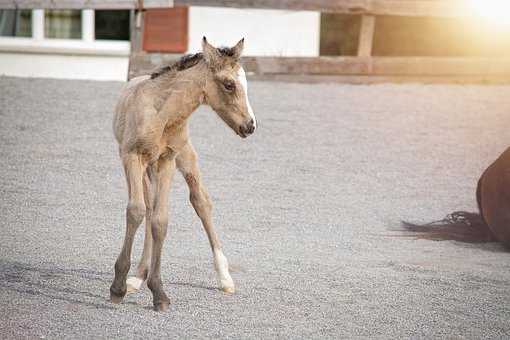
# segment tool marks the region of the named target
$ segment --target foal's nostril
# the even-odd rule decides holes
[[[253,119],[251,119],[247,124],[247,130],[249,134],[250,132],[250,134],[254,132],[255,128],[255,123]]]
[[[255,131],[255,123],[253,119],[251,119],[251,120],[240,126],[240,131],[242,135],[245,135],[242,137],[246,137],[251,134]]]

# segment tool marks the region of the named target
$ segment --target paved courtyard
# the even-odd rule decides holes
[[[162,279],[172,303],[168,313],[154,313],[148,288],[127,297],[121,305],[112,305],[108,300],[114,265],[124,234],[125,183],[111,129],[112,111],[122,83],[8,78],[0,78],[0,338],[152,338],[351,338],[355,336],[385,338],[505,338],[510,337],[510,254],[497,244],[469,245],[449,241],[438,242],[402,237],[394,231],[402,220],[422,222],[441,218],[454,210],[476,210],[475,189],[478,176],[510,143],[510,87],[498,86],[308,84],[250,82],[250,98],[260,125],[255,135],[243,141],[231,132],[209,108],[201,108],[191,118],[191,136],[198,152],[204,179],[214,202],[214,218],[238,289],[233,296],[218,291],[207,239],[187,199],[187,187],[180,175],[176,176],[171,195],[170,226],[162,260]],[[142,233],[138,234],[133,263],[141,253]]]

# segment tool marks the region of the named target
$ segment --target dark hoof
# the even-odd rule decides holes
[[[154,303],[154,310],[158,312],[164,312],[168,310],[169,308],[170,302],[168,301],[159,301]]]
[[[115,304],[121,303],[123,299],[126,294],[126,291],[122,292],[117,290],[112,287],[110,289],[110,301]]]

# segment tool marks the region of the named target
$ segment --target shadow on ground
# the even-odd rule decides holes
[[[4,289],[27,295],[38,296],[97,308],[108,309],[116,309],[107,298],[109,293],[107,289],[111,283],[112,277],[112,273],[104,272],[86,268],[63,268],[52,265],[41,266],[37,266],[30,264],[0,260],[0,280],[3,284]],[[221,291],[219,288],[210,286],[179,281],[166,283],[170,286],[177,286],[208,290],[209,291]],[[124,300],[121,304],[130,304],[137,305],[135,302]],[[104,294],[98,294],[99,290],[104,290]],[[98,290],[97,286],[102,287]]]
[[[113,309],[113,308],[106,299],[107,294],[101,295],[91,290],[87,290],[77,287],[85,287],[90,286],[90,282],[100,281],[101,286],[106,287],[109,281],[110,273],[102,272],[88,269],[78,268],[38,267],[29,264],[0,260],[0,280],[3,284],[4,289],[35,296],[43,296],[47,298],[54,299],[99,308]]]

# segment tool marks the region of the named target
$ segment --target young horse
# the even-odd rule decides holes
[[[188,117],[202,104],[208,104],[234,132],[244,139],[256,130],[256,120],[248,100],[246,75],[240,64],[240,57],[243,49],[244,38],[231,48],[214,48],[204,37],[202,44],[203,52],[185,56],[174,64],[163,68],[149,76],[138,77],[131,80],[123,91],[117,105],[113,126],[127,181],[129,200],[126,211],[126,231],[122,249],[115,264],[115,276],[110,289],[111,302],[120,303],[127,291],[138,290],[147,278],[147,285],[152,292],[154,308],[158,311],[166,310],[169,305],[169,300],[163,289],[160,276],[160,259],[164,240],[166,236],[168,220],[167,203],[171,180],[176,168],[182,173],[189,187],[191,203],[200,219],[207,234],[213,254],[215,267],[221,288],[224,292],[234,292],[234,284],[229,272],[227,260],[223,253],[211,219],[211,201],[202,183],[197,161],[197,156],[188,136]],[[132,244],[136,231],[145,216],[146,224],[144,247],[135,277],[126,279],[130,268]]]
[[[510,248],[510,147],[502,155],[485,170],[478,182],[476,194],[479,211],[480,214],[464,212],[454,212],[443,220],[423,225],[420,225],[404,222],[404,227],[409,231],[418,233],[420,238],[439,240],[454,240],[466,242],[476,243],[496,241],[502,242],[505,246]]]

